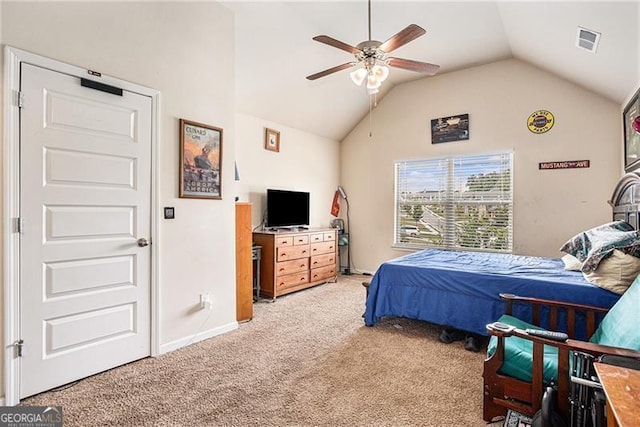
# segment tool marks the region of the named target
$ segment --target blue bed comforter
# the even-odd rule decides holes
[[[418,319],[479,334],[486,335],[486,324],[496,321],[504,312],[504,303],[499,298],[499,293],[511,293],[516,295],[565,301],[610,308],[620,296],[586,282],[581,272],[566,271],[561,260],[557,259],[491,253],[467,252],[427,249],[383,263],[374,275],[369,287],[369,295],[366,303],[365,324],[371,327],[384,316],[394,316]],[[523,307],[516,307],[514,314],[526,320],[530,320],[530,313]]]

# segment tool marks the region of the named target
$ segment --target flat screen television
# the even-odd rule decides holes
[[[309,192],[294,191],[271,189],[267,189],[267,208],[266,227],[271,228],[304,226],[309,225]]]

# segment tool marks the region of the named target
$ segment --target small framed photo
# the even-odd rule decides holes
[[[191,121],[180,119],[180,186],[179,197],[188,198],[222,199],[221,188],[223,129]]]
[[[279,152],[280,142],[280,132],[272,129],[266,128],[265,133],[265,142],[264,149],[272,151]]]
[[[640,168],[640,130],[636,130],[640,125],[640,89],[638,89],[623,111],[624,146],[625,164],[625,173]]]

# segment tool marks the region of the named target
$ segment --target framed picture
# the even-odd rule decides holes
[[[265,135],[265,144],[264,149],[272,151],[279,152],[280,140],[280,132],[272,129],[266,128]]]
[[[439,118],[431,120],[431,134],[432,144],[463,140],[469,140],[469,114],[461,114],[461,115]]]
[[[636,169],[640,166],[640,131],[636,130],[640,128],[640,90],[639,88],[623,111],[624,144],[625,166],[625,173]]]
[[[180,186],[179,197],[188,198],[222,199],[221,188],[221,179],[223,129],[191,121],[180,119]]]

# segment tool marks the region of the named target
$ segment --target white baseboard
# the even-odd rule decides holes
[[[160,349],[160,354],[164,354],[181,348],[231,331],[238,328],[238,322],[233,322],[228,324],[221,326],[186,337],[165,344],[161,344]]]
[[[3,396],[4,397],[0,397],[0,406],[5,406],[5,397]]]

